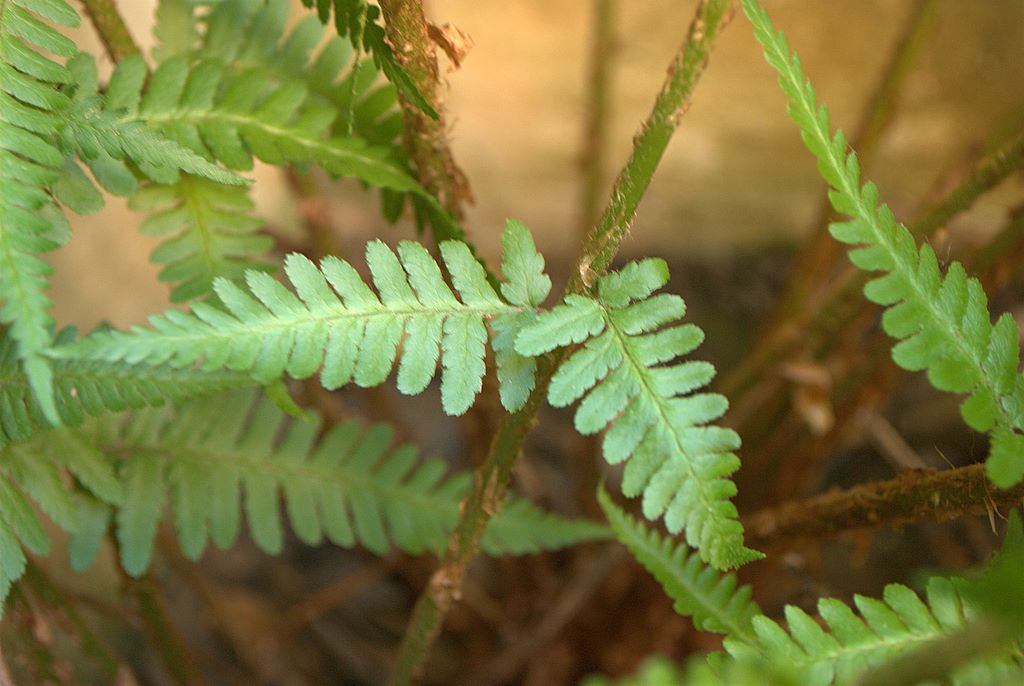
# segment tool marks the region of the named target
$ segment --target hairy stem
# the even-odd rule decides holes
[[[114,0],[82,0],[83,7],[91,22],[94,26],[108,54],[116,62],[130,55],[137,54],[141,52],[131,35],[123,18],[116,7]]]
[[[492,442],[488,457],[476,475],[473,489],[463,506],[459,522],[450,539],[444,559],[418,600],[400,648],[391,684],[411,683],[421,670],[447,611],[458,598],[467,566],[477,552],[486,525],[502,504],[514,462],[543,402],[554,371],[568,356],[568,350],[560,350],[539,359],[538,383],[523,409],[506,417]],[[670,67],[667,80],[656,100],[651,113],[636,137],[632,154],[619,176],[601,220],[587,235],[567,290],[579,293],[605,272],[633,221],[637,208],[672,135],[687,108],[692,91],[706,64],[714,41],[731,16],[732,0],[703,0],[698,6],[686,39]]]
[[[404,122],[404,143],[416,169],[418,180],[427,190],[438,198],[445,209],[458,219],[463,219],[465,205],[471,201],[471,194],[467,179],[455,161],[447,139],[447,128],[439,91],[439,77],[435,46],[429,37],[429,29],[421,0],[381,0],[380,5],[385,22],[385,33],[398,61],[412,80],[417,90],[439,115],[435,120],[400,94],[400,100]]]
[[[990,514],[1016,507],[1024,496],[1024,483],[1003,491],[988,483],[984,463],[942,471],[920,470],[905,471],[892,480],[871,483],[802,500],[786,502],[779,506],[757,512],[743,519],[748,545],[761,549],[829,538],[840,532],[864,528],[875,528],[883,525],[898,526],[923,521],[942,522],[969,515]]]

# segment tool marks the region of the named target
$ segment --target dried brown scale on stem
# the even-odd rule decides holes
[[[960,517],[1006,511],[1019,505],[1024,497],[1024,483],[1007,490],[998,490],[988,482],[983,463],[943,471],[921,470],[907,470],[892,480],[861,485],[845,491],[836,491],[805,500],[791,501],[776,507],[760,511],[743,519],[748,544],[762,549],[776,548],[831,538],[838,533],[865,528],[876,528],[884,525],[894,527],[922,521],[944,522]]]
[[[404,141],[415,168],[418,180],[430,192],[438,197],[444,207],[458,219],[463,218],[465,206],[473,201],[468,180],[455,161],[447,140],[447,126],[439,92],[440,84],[435,47],[420,0],[381,0],[380,5],[385,22],[385,35],[398,61],[411,78],[418,91],[438,114],[438,119],[433,119],[415,105],[400,95],[404,124]]]

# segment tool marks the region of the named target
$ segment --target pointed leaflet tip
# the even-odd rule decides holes
[[[526,307],[538,307],[549,294],[551,287],[551,280],[544,272],[545,262],[543,256],[538,253],[533,239],[527,227],[517,220],[507,219],[502,238],[503,251],[502,272],[508,282],[501,284],[501,293],[510,303]]]
[[[57,408],[53,386],[53,373],[47,361],[36,355],[25,357],[23,361],[25,373],[34,396],[40,407],[46,420],[53,426],[60,426],[62,422]]]

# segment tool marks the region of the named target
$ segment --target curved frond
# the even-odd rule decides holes
[[[725,643],[727,650],[739,659],[749,658],[752,651],[791,665],[802,676],[801,683],[826,686],[835,683],[848,683],[869,668],[910,652],[966,628],[975,615],[954,582],[937,576],[929,581],[925,601],[907,587],[892,583],[885,588],[881,600],[858,595],[854,600],[859,616],[849,606],[835,599],[821,599],[817,605],[824,627],[797,607],[787,606],[785,612],[788,630],[765,616],[754,617],[753,623],[758,643],[753,645],[730,638]],[[1011,648],[994,657],[971,661],[953,675],[952,683],[999,683],[998,675],[1010,670],[1020,673],[1021,652]]]
[[[210,372],[188,369],[177,369],[164,366],[150,367],[98,360],[55,360],[52,365],[56,409],[63,425],[79,426],[86,417],[162,404],[211,394],[229,389],[253,385],[249,376],[222,370]],[[8,335],[0,338],[0,449],[11,443],[25,441],[47,425],[41,407],[31,391],[29,381],[18,363],[14,342]],[[69,340],[69,336],[61,335],[57,341]]]
[[[886,272],[865,285],[865,297],[887,308],[881,321],[886,332],[899,341],[892,350],[893,360],[906,370],[925,370],[930,381],[937,389],[970,395],[962,407],[963,418],[974,429],[991,432],[992,444],[987,464],[989,476],[998,487],[1007,488],[1024,478],[1024,379],[1019,373],[1019,333],[1011,316],[1005,313],[993,327],[983,287],[957,261],[950,264],[943,275],[933,250],[927,245],[918,248],[912,235],[879,200],[877,188],[870,181],[861,185],[859,163],[841,131],[831,135],[828,109],[817,105],[815,91],[782,33],[775,31],[767,13],[753,0],[744,0],[744,9],[765,52],[768,63],[778,72],[780,86],[789,99],[788,113],[801,129],[804,142],[817,159],[820,173],[831,186],[829,197],[835,210],[853,219],[829,227],[836,240],[859,247],[849,253],[850,260],[861,270]]]
[[[643,515],[652,520],[664,514],[667,528],[674,533],[684,530],[688,544],[698,549],[703,560],[720,569],[731,568],[761,556],[743,546],[743,531],[731,499],[736,487],[727,477],[740,466],[734,451],[741,443],[734,431],[708,424],[724,414],[728,401],[718,394],[702,393],[686,395],[710,382],[715,369],[705,362],[670,363],[695,349],[703,339],[703,332],[693,324],[662,328],[681,318],[686,310],[682,298],[668,294],[650,295],[668,281],[668,271],[664,261],[653,259],[633,263],[599,280],[597,299],[574,294],[521,330],[514,345],[521,355],[537,355],[561,346],[585,342],[555,373],[548,391],[548,402],[559,408],[583,398],[575,414],[575,427],[585,435],[608,429],[603,440],[603,454],[610,463],[626,462],[622,488],[627,496],[643,495]]]
[[[451,276],[453,291],[443,279],[440,267],[421,245],[403,240],[395,253],[380,240],[368,244],[366,258],[376,292],[370,289],[350,264],[334,257],[324,258],[319,268],[300,254],[287,257],[284,269],[296,292],[292,292],[263,272],[246,272],[248,291],[222,278],[215,282],[215,289],[226,310],[204,303],[195,304],[189,314],[174,309],[151,318],[152,329],[135,328],[130,332],[98,332],[73,344],[55,349],[52,354],[63,359],[96,359],[114,362],[189,367],[200,362],[203,370],[227,369],[251,374],[257,381],[268,382],[284,374],[303,379],[319,371],[324,387],[334,389],[353,381],[364,388],[385,382],[398,359],[397,389],[406,394],[422,393],[435,375],[440,361],[442,406],[448,414],[463,414],[472,404],[482,385],[488,319],[530,311],[532,294],[547,290],[550,284],[542,274],[509,268],[510,301],[500,298],[465,244],[452,241],[440,245],[446,270]],[[513,262],[534,246],[523,226],[511,226],[505,231],[524,234],[526,238],[506,246],[505,263]]]
[[[598,491],[598,501],[619,541],[625,545],[636,559],[658,580],[665,592],[674,601],[676,613],[691,617],[697,630],[720,633],[751,642],[754,636],[751,624],[752,618],[762,613],[752,598],[750,585],[738,588],[735,574],[723,574],[701,562],[685,545],[663,537],[626,513],[613,502],[602,485]]]
[[[51,268],[36,256],[58,246],[62,219],[44,188],[57,179],[65,158],[53,144],[61,124],[57,112],[69,103],[61,88],[72,80],[67,68],[44,55],[42,51],[65,58],[75,55],[76,45],[47,22],[63,27],[78,26],[78,14],[63,0],[11,0],[0,4],[0,189],[0,322],[10,325],[10,333],[17,345],[17,354],[44,415],[51,422],[59,421],[52,389],[52,371],[42,353],[50,346],[53,320],[48,312],[51,303],[45,293]]]

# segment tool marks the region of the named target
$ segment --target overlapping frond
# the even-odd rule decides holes
[[[966,628],[976,613],[965,600],[956,582],[936,576],[928,582],[925,601],[904,585],[891,584],[886,587],[881,600],[858,595],[853,599],[859,616],[849,606],[835,599],[821,599],[818,604],[818,612],[824,626],[799,608],[787,606],[785,613],[787,629],[765,616],[754,617],[753,624],[758,643],[752,644],[727,637],[725,645],[729,653],[740,659],[750,658],[752,652],[790,664],[801,676],[801,683],[825,686],[835,683],[847,683],[870,668]],[[963,671],[954,674],[953,683],[999,683],[997,676],[1009,670],[1020,673],[1020,649],[1008,647],[995,656],[965,665]],[[992,681],[978,679],[982,674]]]
[[[53,362],[54,388],[56,408],[63,425],[79,426],[87,415],[98,416],[104,413],[134,409],[212,394],[224,390],[252,385],[251,379],[246,375],[225,371],[204,372],[190,369],[174,369],[164,366],[152,367],[127,365],[119,362],[111,363],[100,360],[76,361],[57,360]],[[38,401],[33,395],[26,375],[18,364],[14,342],[9,335],[0,338],[0,449],[11,443],[25,441],[47,425]],[[56,342],[72,340],[67,334],[61,334]]]
[[[710,392],[685,395],[708,384],[715,371],[708,362],[671,363],[678,357],[693,351],[704,338],[700,329],[692,324],[665,327],[683,316],[686,304],[676,295],[652,293],[667,282],[669,272],[663,260],[651,259],[632,263],[600,280],[596,299],[575,294],[522,329],[515,340],[515,349],[522,355],[537,355],[561,346],[587,342],[562,365],[552,379],[548,394],[549,403],[560,408],[583,398],[575,414],[575,426],[582,434],[593,434],[608,428],[603,440],[603,454],[610,463],[626,462],[622,488],[627,496],[643,495],[643,514],[651,520],[663,515],[670,532],[685,531],[687,542],[698,549],[703,560],[720,569],[736,567],[761,555],[744,547],[742,527],[730,499],[737,489],[728,476],[740,466],[734,451],[741,444],[734,431],[709,424],[725,412],[728,400]]]
[[[894,361],[907,370],[925,370],[931,383],[940,390],[970,394],[961,411],[968,424],[979,431],[991,431],[992,445],[987,465],[990,478],[1000,487],[1010,487],[1024,476],[1024,381],[1019,373],[1019,338],[1017,326],[1009,314],[1002,315],[993,327],[982,285],[954,261],[942,272],[933,250],[927,244],[918,249],[913,236],[878,199],[878,190],[872,182],[861,184],[859,164],[841,131],[832,136],[827,108],[817,105],[814,88],[805,76],[798,56],[791,51],[783,34],[774,30],[768,15],[755,0],[744,0],[744,9],[764,50],[768,63],[778,72],[780,86],[789,99],[788,113],[801,129],[804,142],[817,159],[819,171],[831,187],[829,196],[835,210],[853,219],[829,227],[835,239],[858,247],[850,252],[850,260],[862,270],[886,272],[865,286],[865,297],[886,308],[882,322],[887,333],[900,341],[892,351]]]
[[[52,389],[52,372],[42,353],[51,345],[52,319],[48,311],[51,303],[45,293],[50,268],[36,256],[57,246],[61,240],[59,233],[63,220],[46,191],[64,165],[64,157],[53,143],[62,123],[58,114],[69,102],[61,87],[72,81],[69,70],[43,53],[66,59],[77,52],[74,43],[53,27],[77,27],[79,15],[64,0],[12,0],[0,4],[0,189],[0,322],[10,325],[10,334],[17,346],[17,354],[44,415],[51,422],[59,421]]]
[[[178,410],[150,410],[124,418],[115,429],[96,432],[95,450],[127,457],[120,468],[126,496],[117,516],[124,566],[129,573],[138,574],[148,565],[156,526],[163,516],[167,490],[183,552],[191,558],[199,557],[210,538],[220,548],[232,545],[239,534],[243,510],[251,535],[260,548],[272,554],[280,552],[285,538],[278,497],[282,495],[288,522],[299,540],[314,546],[326,539],[345,548],[359,544],[381,555],[393,546],[412,554],[441,551],[457,519],[459,503],[469,489],[471,478],[465,471],[447,477],[445,464],[439,459],[422,460],[413,446],[391,447],[393,431],[382,423],[366,429],[355,423],[341,423],[319,438],[319,422],[290,420],[270,401],[245,392],[218,396],[185,405]],[[523,501],[515,501],[496,518],[485,538],[484,550],[492,554],[525,553],[608,537],[608,529],[592,521],[565,519],[542,511]]]
[[[598,501],[619,541],[625,545],[636,559],[658,580],[665,592],[674,602],[675,612],[692,618],[694,625],[698,630],[718,633],[749,641],[753,640],[752,618],[762,613],[751,597],[751,586],[738,587],[735,574],[723,574],[705,564],[685,545],[664,537],[629,515],[613,502],[602,485],[598,491]]]
[[[214,159],[235,170],[250,170],[254,157],[270,164],[318,164],[332,174],[356,177],[372,185],[426,194],[405,170],[390,159],[387,150],[372,147],[359,138],[329,135],[338,111],[308,97],[308,90],[301,82],[291,81],[281,85],[266,81],[258,70],[250,70],[237,75],[227,72],[225,64],[217,59],[204,59],[192,64],[186,56],[174,57],[160,64],[146,82],[146,64],[138,56],[119,61],[104,102],[105,116],[114,127],[155,129],[206,159]]]
[[[380,16],[380,9],[364,0],[302,0],[304,6],[311,8],[316,6],[318,17],[322,23],[327,23],[333,6],[335,27],[339,36],[347,37],[355,47],[369,53],[378,67],[408,101],[413,103],[432,118],[437,118],[438,114],[418,91],[413,81],[398,62],[390,46],[385,39],[384,29],[376,22]]]
[[[248,269],[270,270],[270,266],[259,259],[273,248],[273,239],[259,231],[264,222],[252,214],[253,203],[246,188],[221,184],[194,175],[184,175],[173,185],[147,185],[129,199],[129,208],[148,214],[140,226],[141,233],[156,235],[172,234],[153,251],[150,260],[164,266],[159,275],[161,281],[177,282],[170,295],[171,302],[183,302],[211,293],[214,280],[219,277],[233,280],[240,279]]]
[[[392,429],[379,424],[366,429],[355,423],[342,423],[318,438],[319,422],[291,420],[268,399],[245,391],[213,396],[174,408],[151,409],[93,419],[81,428],[43,432],[31,440],[0,450],[0,602],[25,567],[24,548],[45,555],[50,544],[32,502],[62,529],[74,533],[72,552],[77,569],[87,566],[107,528],[91,524],[107,521],[111,507],[115,510],[123,566],[130,574],[140,575],[149,564],[156,529],[169,503],[184,554],[197,559],[210,541],[222,548],[235,543],[244,517],[255,543],[270,554],[280,552],[285,536],[278,498],[282,496],[287,520],[299,539],[314,546],[325,539],[342,546],[362,545],[381,555],[393,546],[412,554],[441,551],[458,517],[459,505],[472,483],[468,471],[446,475],[446,465],[439,459],[422,460],[411,445],[391,447]],[[610,537],[609,529],[595,522],[564,518],[514,500],[491,522],[482,546],[489,554],[525,554]],[[64,470],[76,477],[69,490]]]
[[[324,258],[319,268],[300,254],[287,257],[284,269],[296,292],[291,291],[265,273],[246,272],[247,290],[221,278],[214,287],[226,310],[206,303],[196,303],[189,314],[174,309],[150,319],[153,328],[99,332],[52,352],[62,359],[97,359],[113,362],[190,367],[199,362],[204,370],[227,369],[248,373],[262,383],[287,375],[306,378],[320,370],[323,386],[333,389],[353,381],[364,388],[385,382],[398,358],[397,389],[414,395],[424,390],[435,375],[440,361],[442,406],[448,414],[464,414],[481,389],[488,332],[486,322],[492,318],[515,316],[534,309],[537,294],[546,294],[551,282],[537,270],[513,268],[522,261],[538,266],[534,244],[525,227],[511,222],[505,233],[519,237],[506,243],[504,257],[506,277],[503,300],[489,284],[482,269],[465,244],[452,241],[439,246],[455,292],[446,284],[438,264],[419,243],[402,241],[395,252],[378,240],[367,245],[366,258],[376,291],[372,291],[349,263],[334,257]]]
[[[244,185],[246,180],[214,163],[210,157],[177,132],[159,127],[137,115],[140,110],[178,95],[168,91],[175,86],[154,77],[144,99],[140,90],[148,75],[148,68],[140,54],[119,61],[104,94],[99,94],[96,62],[91,55],[79,52],[69,64],[74,80],[73,102],[64,114],[61,135],[66,152],[73,153],[86,164],[100,185],[113,194],[128,196],[136,190],[139,175],[161,184],[176,184],[181,172],[197,175],[223,184]]]
[[[331,131],[337,135],[355,135],[374,145],[393,146],[393,156],[398,157],[397,139],[401,131],[401,117],[396,107],[397,95],[393,85],[378,80],[378,72],[372,61],[356,59],[351,44],[336,34],[323,41],[325,29],[315,16],[305,17],[286,33],[285,28],[290,7],[288,0],[266,0],[254,3],[248,0],[225,0],[214,7],[205,20],[206,29],[197,57],[218,59],[224,62],[229,70],[239,74],[253,70],[259,71],[267,79],[281,84],[291,81],[304,83],[311,98],[331,107],[338,113]]]

